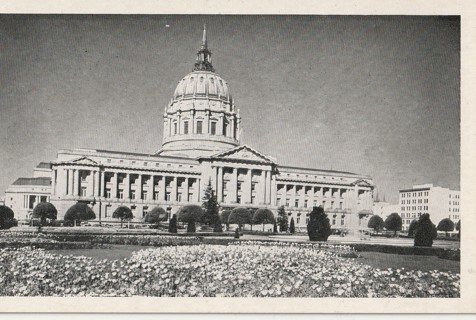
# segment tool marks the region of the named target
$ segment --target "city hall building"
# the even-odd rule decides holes
[[[163,114],[163,141],[161,149],[153,154],[143,154],[90,149],[67,149],[58,151],[57,158],[49,163],[49,180],[41,179],[48,191],[48,200],[57,207],[60,220],[68,208],[79,201],[91,203],[99,221],[113,220],[111,215],[118,206],[125,205],[131,208],[136,219],[140,219],[155,206],[160,206],[172,214],[187,204],[200,204],[209,182],[215,191],[222,210],[238,207],[271,209],[275,214],[280,206],[284,206],[289,218],[293,217],[297,227],[305,228],[312,206],[323,206],[334,228],[349,228],[366,227],[368,218],[372,214],[373,184],[371,177],[347,172],[285,166],[279,165],[274,157],[262,153],[247,145],[240,144],[241,118],[227,82],[215,72],[207,42],[205,29],[202,44],[192,71],[180,80]],[[23,191],[10,187],[6,194],[6,202],[17,212],[28,215],[35,204],[45,198],[37,197],[28,192],[29,186],[22,183]],[[9,190],[18,194],[17,201]]]

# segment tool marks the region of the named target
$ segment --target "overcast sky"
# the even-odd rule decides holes
[[[0,194],[18,177],[32,176],[36,163],[54,160],[58,149],[81,147],[147,153],[153,153],[161,147],[164,107],[169,101],[179,80],[191,71],[200,44],[203,24],[207,24],[208,41],[216,71],[229,83],[236,104],[242,112],[243,143],[277,158],[279,164],[356,172],[372,176],[380,196],[396,203],[399,189],[410,187],[414,184],[428,183],[456,189],[460,188],[460,18],[428,17],[310,16],[56,16],[0,15],[0,169]]]

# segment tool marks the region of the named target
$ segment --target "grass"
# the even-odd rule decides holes
[[[460,273],[460,262],[441,259],[435,256],[404,255],[373,252],[359,252],[359,257],[355,261],[369,265],[375,268],[386,269],[390,268],[394,269],[403,268],[407,270],[418,270],[426,272],[430,270],[449,271],[456,273]],[[114,245],[108,249],[84,249],[62,250],[52,250],[52,252],[59,254],[66,255],[83,256],[90,257],[97,260],[107,259],[112,260],[120,260],[126,258],[130,258],[133,252],[152,247],[129,245]]]
[[[460,273],[460,262],[442,259],[435,256],[409,255],[392,254],[375,252],[359,252],[360,257],[356,259],[359,262],[370,265],[375,268],[385,269],[392,268],[392,269],[403,268],[407,270],[419,270],[424,272],[432,270],[445,271],[450,271],[456,273]]]

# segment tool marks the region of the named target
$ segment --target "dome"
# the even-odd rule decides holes
[[[232,98],[226,81],[214,72],[198,70],[190,73],[180,80],[173,94],[173,100],[196,97],[205,97],[218,99],[225,102],[231,102]]]

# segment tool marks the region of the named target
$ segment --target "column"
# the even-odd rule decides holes
[[[266,204],[272,204],[271,199],[272,190],[271,183],[271,171],[266,171],[265,183],[266,185]]]
[[[160,181],[159,188],[159,199],[156,200],[159,200],[166,201],[166,176],[162,176]]]
[[[200,179],[197,178],[195,184],[195,191],[194,195],[195,199],[194,198],[195,202],[200,202],[200,187],[201,189],[200,183]]]
[[[147,200],[149,201],[154,200],[154,176],[152,175],[150,175],[150,177],[148,181],[148,187]]]
[[[266,204],[267,194],[266,196],[267,190],[267,184],[266,186],[267,178],[267,171],[263,170],[261,172],[261,178],[260,185],[261,183],[261,188],[260,188],[262,193],[261,197],[263,205],[264,204]]]
[[[306,198],[306,185],[302,185],[301,189],[300,202],[300,206],[303,207],[304,207],[305,200]]]
[[[124,199],[130,199],[130,174],[128,173],[126,173],[126,176],[124,180]]]
[[[56,188],[57,178],[56,180],[57,175],[57,171],[58,170],[54,169],[51,171],[52,191],[52,195],[55,196],[56,194]]]
[[[71,196],[72,194],[73,196],[73,171],[72,169],[68,169],[68,189],[67,194]]]
[[[100,171],[100,181],[101,179],[100,186],[100,197],[104,197],[105,193],[105,173],[104,171]]]
[[[248,169],[247,172],[247,177],[245,186],[246,194],[247,199],[243,199],[246,200],[243,202],[247,203],[251,203],[252,201],[252,169]]]
[[[292,193],[290,206],[293,207],[295,207],[295,202],[297,201],[295,201],[297,197],[297,189],[295,184],[294,184],[292,189]]]
[[[174,176],[173,179],[171,186],[172,186],[171,199],[171,201],[176,202],[177,200],[177,195],[178,181],[178,177],[176,176]]]
[[[142,175],[140,174],[138,174],[138,179],[136,181],[136,199],[142,199]],[[144,198],[143,200],[145,200]]]
[[[187,176],[185,179],[184,186],[183,190],[182,199],[185,199],[186,202],[189,202],[193,199],[189,199],[189,179]]]
[[[95,176],[94,185],[94,196],[99,196],[100,194],[100,184],[99,186],[100,180],[100,172],[98,171],[94,171],[94,178]]]
[[[79,170],[74,170],[74,194],[75,196],[79,196],[80,179],[79,178]]]
[[[94,181],[95,183],[95,178],[94,171],[90,170],[89,172],[88,181],[88,196],[93,197],[95,193],[94,192],[95,188]]]
[[[230,182],[231,186],[230,191],[230,202],[232,203],[236,203],[237,201],[237,184],[238,174],[238,170],[237,168],[233,168],[231,181]]]
[[[118,188],[118,173],[116,172],[114,172],[114,175],[112,179],[111,180],[112,184],[111,191],[111,198],[116,199],[117,199],[118,195],[117,186]]]
[[[219,203],[223,202],[223,169],[224,168],[220,167],[218,169],[218,176],[217,178],[218,182],[217,195],[217,199]]]
[[[194,110],[191,110],[190,113],[190,122],[189,133],[194,134],[195,132],[195,121]]]
[[[277,191],[276,184],[276,176],[271,173],[273,172],[270,172],[271,178],[271,186],[270,193],[271,201],[271,205],[274,206],[276,205],[276,201],[277,195],[276,196]]]
[[[217,190],[217,171],[218,171],[217,167],[214,167],[213,165],[211,172],[211,181],[212,187],[216,192]]]

